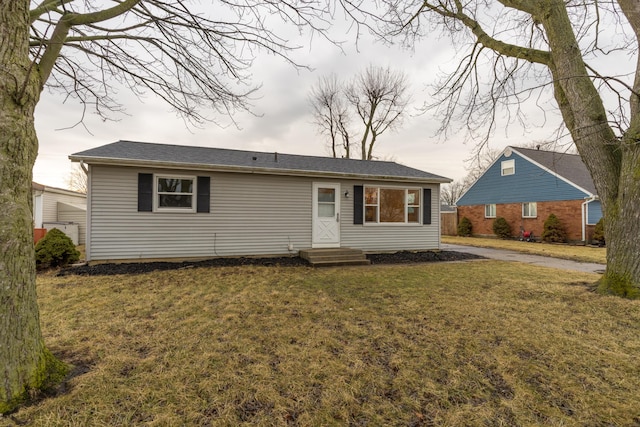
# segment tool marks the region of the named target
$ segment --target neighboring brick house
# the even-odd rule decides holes
[[[552,212],[559,218],[567,233],[567,238],[571,241],[590,241],[594,226],[602,216],[602,211],[595,187],[588,171],[579,155],[514,147],[507,147],[502,153],[457,201],[459,219],[466,217],[471,221],[474,235],[493,235],[493,223],[496,217],[504,217],[510,225],[514,237],[519,237],[521,230],[532,231],[538,239],[542,235],[544,222]]]

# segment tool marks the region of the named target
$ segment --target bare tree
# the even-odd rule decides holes
[[[370,23],[370,28],[386,40],[401,40],[408,44],[435,31],[450,35],[460,52],[460,62],[436,87],[433,111],[441,116],[443,132],[461,122],[471,136],[485,143],[497,126],[497,117],[505,115],[509,122],[531,123],[522,106],[528,100],[540,100],[548,94],[553,97],[564,125],[591,174],[603,207],[608,246],[606,271],[599,283],[600,292],[640,298],[640,223],[637,216],[640,203],[640,181],[638,174],[640,155],[640,63],[638,57],[640,38],[640,7],[637,0],[588,1],[584,0],[448,0],[436,1],[380,0],[384,10],[365,10],[366,3],[347,2],[350,15],[355,18],[378,16],[377,21]],[[635,56],[635,70],[627,74],[607,72],[601,65],[614,61],[620,65]],[[547,110],[540,107],[541,113],[550,114]]]
[[[328,6],[322,1],[274,1],[244,0],[216,2],[199,8],[182,0],[108,0],[97,2],[78,0],[11,0],[0,2],[0,183],[0,249],[0,310],[0,413],[9,412],[32,393],[61,377],[66,368],[46,350],[41,334],[35,288],[35,263],[31,218],[31,192],[32,170],[38,150],[38,143],[34,125],[34,111],[44,87],[61,91],[106,118],[123,107],[113,98],[114,82],[138,94],[150,92],[160,97],[186,118],[196,123],[216,118],[210,112],[228,114],[248,108],[248,97],[257,89],[248,81],[252,56],[256,50],[266,50],[287,60],[290,47],[284,38],[269,28],[282,28],[282,22],[312,31],[322,31],[328,20]]]
[[[87,174],[80,165],[74,164],[67,178],[67,182],[68,188],[74,191],[82,193],[87,195],[88,189],[88,179]]]
[[[350,158],[350,149],[351,142],[349,132],[350,118],[343,94],[341,86],[336,75],[333,74],[327,77],[321,77],[311,91],[309,96],[309,100],[313,109],[313,114],[315,122],[321,133],[327,135],[329,138],[332,155],[335,159],[341,153],[342,157]]]
[[[441,185],[440,197],[441,203],[450,206],[454,206],[458,200],[467,189],[463,180],[454,180],[452,183]]]
[[[354,108],[364,127],[364,131],[360,143],[362,159],[372,160],[374,146],[378,137],[388,129],[393,129],[401,124],[405,109],[409,102],[408,87],[405,74],[401,72],[394,72],[389,67],[385,68],[370,66],[360,74],[346,87],[345,94],[348,101]]]
[[[310,99],[316,122],[322,133],[329,135],[333,156],[337,156],[337,137],[340,136],[345,157],[351,157],[351,145],[358,134],[360,139],[361,159],[370,160],[374,158],[374,151],[378,137],[387,130],[397,128],[402,122],[406,108],[410,100],[406,76],[401,72],[395,72],[388,68],[370,66],[349,83],[342,85],[335,76],[328,78],[321,78],[311,92]],[[362,126],[362,134],[354,132],[353,117],[357,117]]]

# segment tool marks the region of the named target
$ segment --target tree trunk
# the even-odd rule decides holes
[[[640,148],[636,143],[625,144],[622,150],[622,162],[619,186],[618,197],[603,203],[604,213],[605,234],[607,245],[607,266],[605,274],[601,280],[598,288],[601,293],[607,293],[632,298],[640,298],[640,154]]]
[[[640,116],[631,117],[631,126],[622,140],[617,139],[609,124],[607,116],[601,97],[588,74],[569,19],[564,1],[560,0],[541,2],[543,6],[536,16],[544,25],[551,49],[553,63],[549,65],[554,80],[555,96],[565,123],[592,177],[603,207],[607,248],[607,264],[606,271],[599,284],[599,291],[632,298],[640,298],[640,190]]]
[[[32,170],[37,153],[37,140],[34,123],[34,110],[41,90],[36,69],[30,66],[28,52],[28,13],[29,1],[4,1],[0,3],[0,60],[2,67],[0,73],[0,213],[0,324],[0,366],[2,377],[0,388],[0,414],[11,411],[32,392],[47,386],[50,380],[60,379],[64,372],[64,366],[53,358],[44,346],[40,328],[36,295],[31,190]]]

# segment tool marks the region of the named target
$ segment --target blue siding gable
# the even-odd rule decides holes
[[[598,200],[588,202],[587,207],[587,218],[586,223],[592,225],[590,224],[595,224],[603,217],[601,202]]]
[[[542,168],[532,163],[515,152],[508,157],[502,155],[472,186],[457,202],[458,206],[472,205],[493,204],[532,202],[570,200],[579,200],[589,195]],[[506,160],[515,160],[515,174],[501,177],[501,163]]]

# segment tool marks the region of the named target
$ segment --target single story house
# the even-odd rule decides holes
[[[34,229],[39,230],[49,230],[53,228],[57,228],[64,232],[73,240],[75,244],[84,244],[86,236],[86,200],[87,198],[85,194],[65,189],[53,187],[32,182],[33,212]],[[41,233],[36,233],[36,240],[45,233]]]
[[[202,258],[228,256],[272,256],[298,253],[299,249],[348,247],[370,252],[440,249],[439,188],[450,179],[391,162],[333,158],[125,141],[119,141],[70,155],[70,159],[88,166],[87,245],[87,261],[98,261]]]
[[[493,235],[493,222],[496,217],[504,217],[510,225],[515,238],[520,234],[521,230],[532,231],[535,237],[540,237],[544,229],[544,222],[551,213],[555,214],[563,225],[569,241],[590,241],[594,226],[602,216],[602,208],[594,185],[588,170],[579,155],[557,152],[515,147],[506,147],[502,153],[482,174],[457,201],[459,220],[465,217],[470,218],[474,235]]]

